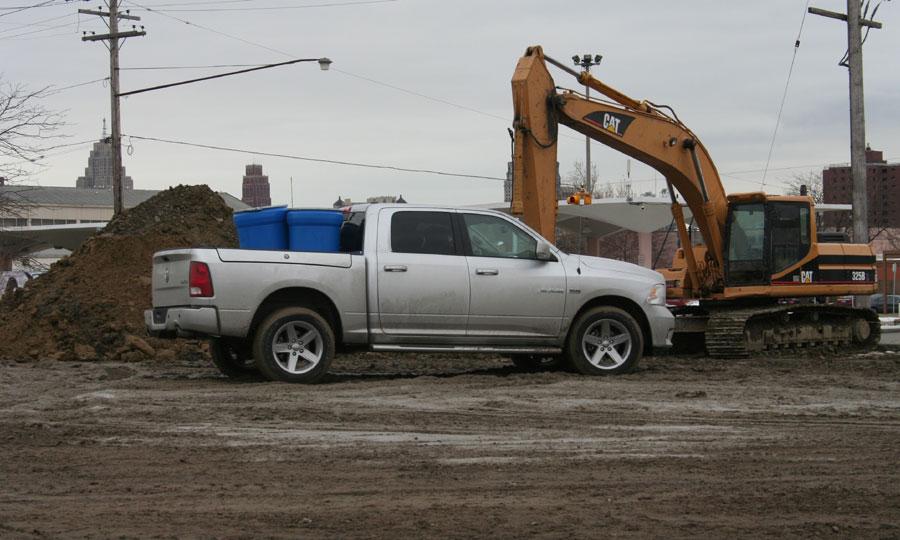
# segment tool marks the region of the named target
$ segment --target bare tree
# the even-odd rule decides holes
[[[6,82],[0,79],[0,176],[7,182],[13,182],[27,176],[28,172],[27,165],[40,159],[46,151],[53,147],[53,140],[60,137],[59,130],[64,124],[61,114],[48,110],[42,105],[41,100],[51,94],[47,87],[32,91],[23,85]]]
[[[595,198],[626,198],[634,195],[630,185],[624,182],[610,182],[602,183],[599,181],[600,177],[596,163],[591,163],[591,177],[593,184],[593,191],[592,196]],[[564,183],[575,190],[583,188],[588,189],[586,182],[585,167],[584,162],[576,160],[573,165],[573,169],[568,172],[564,178]]]
[[[608,182],[602,186],[595,187],[594,197],[599,198],[627,198],[633,196],[633,192],[630,185],[625,183],[616,183]]]
[[[813,198],[814,203],[819,204],[824,203],[824,192],[822,176],[820,172],[809,171],[804,173],[796,173],[792,175],[791,179],[784,181],[786,195],[799,195],[801,192],[801,187],[805,185],[808,195]],[[834,229],[840,231],[846,231],[850,226],[850,216],[848,212],[840,212],[836,214],[834,212],[827,216],[822,214],[817,215],[816,227],[818,231],[822,231],[826,229]]]
[[[789,195],[799,195],[801,192],[801,186],[806,186],[807,194],[812,197],[815,203],[823,203],[824,199],[823,182],[821,173],[811,171],[804,173],[796,173],[788,180],[784,182],[785,187],[785,193]]]
[[[586,173],[586,168],[584,162],[576,160],[573,165],[573,169],[566,173],[565,178],[565,183],[575,188],[576,190],[582,188],[588,189]],[[597,185],[597,180],[599,176],[598,168],[596,163],[591,163],[591,178],[595,186]]]
[[[53,148],[54,140],[60,137],[59,130],[64,124],[61,114],[46,109],[40,101],[50,94],[47,87],[32,91],[23,85],[6,82],[0,79],[0,187],[26,179],[31,165],[41,159],[45,152]],[[27,206],[27,191],[0,189],[0,228],[4,228],[11,219],[23,217]],[[0,246],[0,264],[8,265],[11,258],[19,258],[22,253],[28,250],[26,241],[18,239],[9,239]]]

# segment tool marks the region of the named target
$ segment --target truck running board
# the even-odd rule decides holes
[[[553,355],[562,353],[562,349],[555,347],[509,347],[467,346],[463,345],[455,346],[406,345],[372,345],[371,350],[379,352],[454,352],[477,353],[510,354],[540,354]]]

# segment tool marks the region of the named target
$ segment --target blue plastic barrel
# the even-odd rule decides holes
[[[338,252],[340,248],[340,231],[343,220],[343,215],[342,211],[324,210],[292,210],[287,213],[287,221],[289,232],[289,247],[291,251],[326,252]]]
[[[288,232],[285,217],[288,209],[284,206],[279,206],[236,212],[233,217],[238,235],[240,249],[277,250],[288,250]]]

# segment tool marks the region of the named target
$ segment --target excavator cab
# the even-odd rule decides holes
[[[814,214],[811,209],[811,201],[805,197],[767,197],[762,194],[730,195],[725,231],[726,256],[724,261],[725,287],[767,286],[780,277],[790,273],[811,253],[814,225]]]

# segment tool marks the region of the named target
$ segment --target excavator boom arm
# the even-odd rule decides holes
[[[706,281],[721,281],[724,227],[727,216],[727,199],[717,170],[704,146],[686,126],[647,103],[635,100],[595,79],[585,72],[577,74],[556,61],[544,56],[540,47],[530,47],[519,61],[512,80],[514,107],[515,146],[512,212],[525,216],[525,221],[551,241],[555,238],[549,220],[555,223],[557,202],[555,194],[544,193],[554,189],[557,166],[557,132],[559,122],[654,168],[666,178],[675,204],[673,189],[680,193],[691,212],[717,268]],[[578,77],[579,82],[595,89],[614,101],[589,100],[572,91],[557,93],[555,84],[546,67],[547,61]]]

